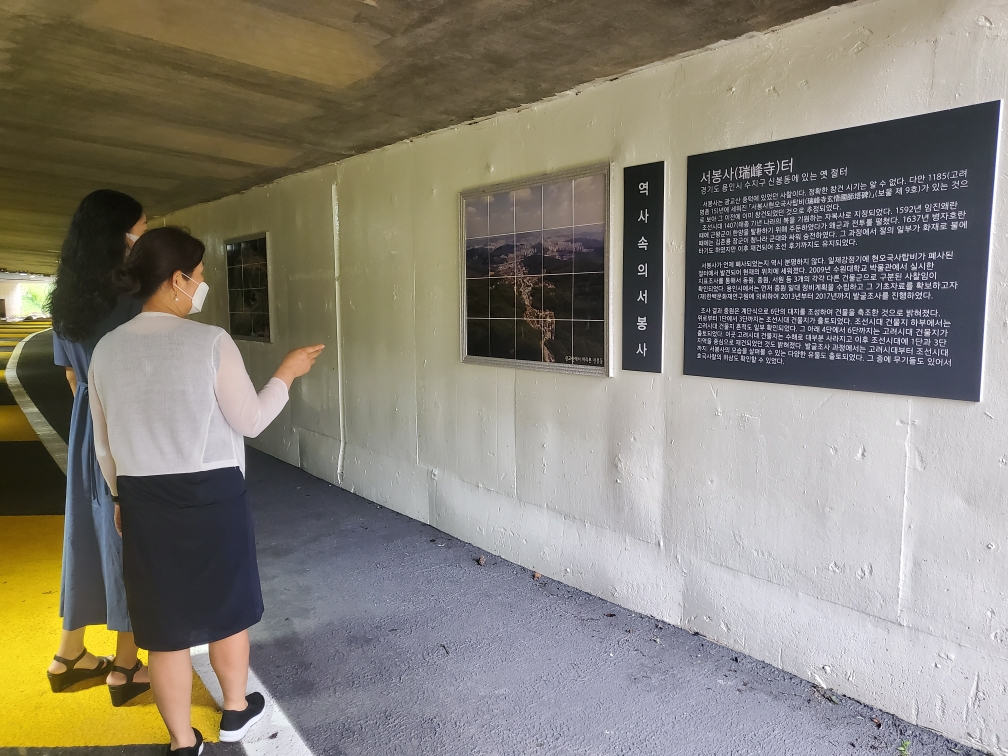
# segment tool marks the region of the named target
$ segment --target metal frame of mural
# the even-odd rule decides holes
[[[612,375],[611,334],[610,164],[604,163],[471,189],[460,194],[460,350],[462,362],[597,376]],[[570,317],[556,318],[556,311],[570,307]],[[565,205],[566,184],[570,187],[569,210]],[[578,185],[584,198],[579,206]],[[508,210],[512,225],[508,230]],[[508,303],[513,289],[513,305]]]
[[[269,253],[271,245],[269,232],[260,231],[256,233],[248,234],[234,238],[226,239],[223,244],[223,248],[227,278],[228,297],[229,333],[233,338],[267,343],[272,343],[273,324],[272,315],[272,296],[271,273],[269,259]],[[228,247],[232,245],[262,239],[265,243],[265,286],[246,286],[244,280],[240,289],[236,290],[232,285],[231,266],[228,261]],[[243,300],[247,299],[245,292],[266,290],[265,313],[253,311],[249,313],[253,318],[252,333],[237,333],[233,330],[235,326],[234,317],[236,313],[232,299],[236,294],[240,294]],[[265,316],[267,327],[267,336],[255,335],[255,319]]]

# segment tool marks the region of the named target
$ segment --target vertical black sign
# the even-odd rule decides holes
[[[987,283],[1000,103],[992,102],[876,124],[688,157],[684,374],[978,401],[980,397]]]
[[[623,329],[623,370],[660,373],[662,369],[663,346],[664,262],[663,230],[664,214],[664,161],[626,167],[624,173],[623,299],[622,315]]]

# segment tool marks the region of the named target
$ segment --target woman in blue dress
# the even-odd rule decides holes
[[[73,216],[63,246],[51,303],[55,363],[64,367],[74,396],[67,462],[67,488],[60,607],[63,628],[58,650],[47,672],[53,692],[59,692],[87,679],[106,678],[113,706],[120,706],[149,688],[148,670],[139,662],[127,609],[122,566],[122,542],[113,522],[115,506],[96,459],[87,378],[93,349],[105,334],[133,318],[142,309],[139,300],[121,294],[118,282],[125,258],[134,241],[147,229],[143,207],[131,196],[112,190],[97,190],[84,198]],[[119,634],[115,658],[97,658],[85,649],[84,636],[87,625],[104,625]]]

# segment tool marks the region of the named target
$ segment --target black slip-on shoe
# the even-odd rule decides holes
[[[265,712],[265,700],[262,694],[254,691],[246,696],[247,706],[243,711],[223,710],[220,728],[220,742],[236,742],[242,739],[253,725],[257,723],[263,716]]]
[[[204,746],[203,737],[199,730],[193,728],[196,739],[196,743],[194,746],[181,748],[172,750],[169,743],[166,753],[170,756],[173,754],[177,756],[201,756]]]

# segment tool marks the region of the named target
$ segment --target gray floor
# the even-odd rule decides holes
[[[249,449],[248,479],[255,515],[267,616],[253,631],[252,666],[317,755],[660,754],[756,756],[896,754],[905,740],[911,755],[979,753],[853,701],[818,690],[806,682],[716,644],[547,579],[535,580],[528,570],[489,555],[484,567],[477,564],[481,551]]]
[[[157,745],[145,745],[106,747],[46,748],[0,748],[0,756],[165,756],[166,744]],[[207,744],[204,750],[204,756],[241,756],[245,753],[240,744]]]

